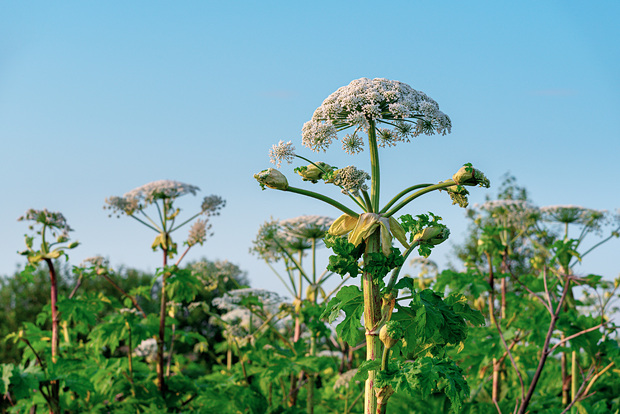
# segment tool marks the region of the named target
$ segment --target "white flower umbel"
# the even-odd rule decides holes
[[[211,229],[211,225],[204,220],[199,219],[194,222],[190,228],[188,237],[186,243],[189,246],[193,246],[197,244],[203,245],[207,237],[207,229]]]
[[[43,225],[48,228],[60,230],[61,233],[67,233],[72,230],[67,223],[63,214],[59,212],[51,212],[46,209],[41,210],[33,209],[28,209],[25,214],[17,219],[19,221],[33,221]],[[29,229],[33,229],[32,224]]]
[[[293,237],[305,239],[322,239],[329,229],[334,220],[330,217],[314,215],[305,215],[280,221],[280,224],[286,233]]]
[[[302,131],[302,144],[315,151],[326,150],[337,136],[337,132],[352,127],[359,131],[367,131],[371,120],[395,130],[393,138],[397,140],[408,139],[409,136],[438,133],[443,134],[449,133],[451,129],[451,122],[448,116],[441,112],[436,102],[423,93],[415,90],[405,83],[379,78],[374,79],[363,78],[352,81],[349,85],[340,88],[328,97],[314,113],[311,120],[304,124]],[[410,123],[409,127],[404,127],[403,123]]]
[[[229,291],[221,297],[213,299],[213,304],[220,309],[227,310],[232,310],[242,308],[244,307],[242,303],[245,300],[251,298],[257,298],[262,303],[263,307],[274,313],[276,312],[278,307],[283,301],[281,297],[277,293],[263,289],[249,288],[243,288]]]
[[[278,144],[274,144],[269,152],[270,159],[271,163],[275,164],[277,168],[280,168],[282,161],[286,161],[290,164],[292,163],[296,155],[295,152],[295,148],[290,140],[286,144],[281,139]]]
[[[200,190],[199,187],[171,180],[159,180],[144,185],[134,189],[126,193],[121,197],[113,196],[105,199],[107,206],[103,207],[109,209],[116,213],[124,213],[128,215],[133,214],[136,210],[140,210],[160,199],[175,199],[183,195],[188,194],[194,195]]]
[[[599,226],[605,224],[608,218],[606,210],[597,210],[575,205],[555,205],[542,207],[539,209],[543,214],[543,219],[547,221],[568,224],[578,224],[591,226],[595,225]]]

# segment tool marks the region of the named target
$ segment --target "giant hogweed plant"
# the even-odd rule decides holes
[[[36,358],[38,366],[44,370],[47,378],[39,384],[39,395],[43,397],[50,413],[61,413],[60,381],[52,375],[49,379],[48,370],[53,372],[60,359],[59,344],[59,330],[61,326],[60,316],[58,308],[58,278],[56,269],[54,265],[54,260],[63,257],[68,257],[65,251],[78,247],[78,242],[69,242],[69,233],[71,229],[62,213],[43,210],[30,209],[17,221],[30,221],[29,229],[35,234],[25,236],[26,250],[19,253],[28,258],[28,265],[22,274],[26,277],[34,271],[39,263],[44,262],[48,269],[50,277],[50,305],[51,327],[50,352],[42,355],[35,349],[29,339],[21,332],[14,336],[26,345]],[[9,377],[16,372],[11,372]]]
[[[302,337],[302,333],[307,333],[307,356],[312,357],[316,356],[320,345],[319,341],[327,332],[324,322],[320,320],[323,306],[329,299],[351,276],[346,276],[330,293],[326,292],[324,287],[326,283],[335,273],[327,269],[320,272],[317,265],[317,249],[324,246],[323,240],[334,220],[323,216],[306,215],[284,220],[270,220],[261,226],[250,251],[262,258],[274,272],[294,299],[291,309],[294,322],[292,342],[296,344]],[[314,412],[315,375],[305,372],[301,373],[307,377],[307,413]],[[290,388],[288,406],[294,407],[296,403],[300,380],[292,373],[290,380]],[[340,353],[345,351],[345,342],[332,341],[340,346]],[[304,260],[308,256],[309,264]]]
[[[342,139],[342,147],[349,154],[361,153],[366,145],[370,155],[370,174],[353,166],[338,168],[322,161],[312,161],[296,152],[291,142],[274,145],[269,155],[278,168],[284,160],[290,163],[297,158],[310,163],[295,170],[305,182],[335,184],[355,207],[350,207],[321,193],[291,186],[281,172],[271,167],[254,175],[261,186],[314,198],[335,207],[343,213],[330,227],[325,243],[333,252],[328,269],[343,276],[360,277],[360,286],[344,286],[327,304],[324,314],[332,323],[343,310],[346,316],[338,325],[337,333],[353,347],[365,336],[367,360],[359,369],[359,378],[365,377],[364,413],[385,412],[389,397],[397,390],[427,395],[436,390],[443,391],[451,401],[453,410],[457,410],[468,388],[461,371],[445,354],[446,346],[459,346],[466,337],[467,320],[476,324],[484,323],[481,315],[469,307],[462,296],[452,295],[445,299],[429,290],[416,291],[410,278],[399,277],[400,269],[407,258],[416,247],[423,256],[428,256],[434,246],[447,239],[449,231],[434,214],[402,215],[398,221],[394,216],[419,197],[433,191],[447,191],[454,203],[466,207],[468,192],[464,186],[489,186],[488,178],[468,163],[450,178],[435,184],[410,184],[385,204],[381,204],[381,185],[379,149],[407,142],[421,134],[445,134],[451,131],[451,121],[431,98],[401,82],[384,79],[370,79],[362,78],[340,88],[326,99],[302,128],[302,144],[315,152],[326,151],[341,131],[350,130]],[[409,289],[410,295],[398,298],[399,290]],[[397,239],[403,250],[392,245],[393,238]]]
[[[174,316],[174,307],[168,307],[168,297],[172,292],[166,290],[187,290],[188,286],[198,286],[198,282],[190,277],[192,276],[178,271],[178,266],[190,249],[197,244],[203,244],[211,227],[207,219],[218,214],[225,205],[225,201],[221,197],[214,195],[206,196],[201,203],[200,210],[189,218],[183,220],[179,220],[180,208],[175,206],[175,201],[180,197],[187,194],[195,195],[200,188],[192,185],[170,180],[161,180],[146,184],[127,193],[121,197],[115,196],[107,198],[105,207],[118,215],[125,214],[153,231],[157,234],[151,246],[154,251],[160,250],[162,254],[162,267],[158,270],[161,277],[159,328],[157,338],[157,384],[161,395],[165,400],[167,391],[164,353],[166,334],[166,318],[168,314]],[[178,253],[178,244],[172,240],[172,233],[193,221],[185,244],[186,247],[173,265],[169,265],[169,259],[173,259]],[[156,215],[147,214],[147,207],[152,206],[156,209]],[[197,218],[201,215],[207,218],[203,220]],[[188,297],[194,298],[189,291]],[[173,332],[171,340],[175,339]]]
[[[516,200],[511,191],[504,191],[497,200],[490,200],[469,213],[475,224],[469,257],[465,257],[467,272],[443,271],[433,288],[443,291],[447,285],[451,290],[472,296],[477,307],[486,312],[492,327],[482,330],[467,341],[472,343],[463,357],[469,372],[479,372],[479,380],[474,383],[476,389],[466,409],[501,413],[503,409],[525,414],[529,410],[551,412],[594,412],[608,404],[603,400],[588,402],[597,381],[617,363],[620,353],[613,335],[615,328],[609,319],[613,298],[619,282],[610,283],[595,275],[579,276],[570,269],[595,248],[617,236],[618,226],[611,225],[610,234],[580,252],[579,248],[588,234],[601,232],[612,219],[606,212],[574,206],[557,206],[537,208],[528,202],[524,191]],[[581,301],[573,296],[573,286],[579,286],[584,295]],[[570,225],[574,226],[579,235],[577,239],[568,239]],[[571,370],[567,369],[567,357],[571,356]],[[563,230],[559,234],[553,227],[559,224]],[[484,403],[490,403],[494,408],[485,410]],[[586,350],[585,354],[579,354],[578,349]]]

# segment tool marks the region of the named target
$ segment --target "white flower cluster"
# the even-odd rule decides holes
[[[131,216],[135,211],[145,207],[159,199],[173,199],[189,193],[194,195],[200,190],[199,187],[171,180],[159,180],[141,186],[128,192],[121,197],[114,196],[106,198],[105,202],[109,205],[104,207],[120,213],[125,213]]]
[[[313,238],[315,241],[323,238],[334,220],[326,216],[307,215],[297,217],[280,221],[272,220],[265,223],[260,227],[256,238],[253,242],[253,246],[250,250],[269,262],[276,262],[280,259],[286,256],[284,249],[296,251],[302,251],[311,248]]]
[[[139,345],[133,350],[133,354],[140,357],[155,358],[157,351],[157,342],[155,338],[149,338],[141,341]]]
[[[541,213],[544,220],[551,222],[561,223],[566,225],[571,224],[581,225],[589,231],[600,233],[602,227],[609,224],[612,220],[607,210],[599,210],[573,205],[555,205],[553,206],[546,206],[540,208]]]
[[[326,181],[342,187],[342,193],[346,194],[350,193],[356,196],[359,195],[359,191],[368,191],[368,186],[365,182],[370,179],[370,174],[360,169],[358,169],[354,166],[349,166],[336,170],[333,177],[330,180]]]
[[[230,311],[236,309],[245,308],[242,304],[245,300],[252,298],[258,299],[262,305],[263,309],[267,309],[270,313],[275,313],[280,305],[283,301],[281,297],[276,293],[263,289],[247,288],[232,290],[226,293],[221,297],[214,299],[212,303],[220,309]]]
[[[548,221],[553,221],[566,224],[570,224],[572,223],[586,225],[591,225],[597,222],[602,225],[607,218],[607,210],[597,210],[575,205],[555,205],[553,206],[549,206],[541,207],[540,210],[543,214],[543,218]]]
[[[40,210],[32,209],[28,209],[25,214],[17,219],[19,221],[32,221],[36,222],[53,229],[59,229],[62,233],[66,233],[72,230],[67,223],[65,218],[62,213],[58,212],[51,212],[46,209]],[[32,225],[30,228],[32,229]]]
[[[336,390],[343,387],[348,389],[350,384],[352,380],[355,376],[357,374],[358,370],[356,367],[355,369],[349,370],[341,374],[334,384],[333,389]],[[357,380],[356,383],[358,382]]]
[[[219,196],[215,195],[205,196],[201,204],[202,213],[206,215],[207,217],[212,216],[217,216],[220,214],[220,210],[226,205],[226,201]]]
[[[205,241],[207,237],[207,230],[211,228],[210,224],[208,225],[206,220],[201,220],[199,219],[194,222],[190,228],[188,237],[186,242],[189,247],[193,246],[197,244],[202,245]]]
[[[285,234],[292,238],[313,239],[320,239],[324,237],[334,220],[330,217],[314,215],[303,215],[301,216],[280,221],[280,225],[283,229]]]
[[[292,163],[295,157],[295,148],[290,140],[286,144],[281,139],[278,144],[274,144],[269,152],[270,162],[276,165],[277,168],[280,168],[282,161],[286,161],[290,164]]]
[[[302,130],[302,144],[315,151],[326,150],[336,137],[338,131],[351,127],[356,127],[356,131],[361,130],[367,131],[371,121],[381,122],[394,128],[388,140],[408,140],[409,136],[438,133],[445,134],[451,132],[451,122],[448,116],[441,112],[436,102],[423,93],[415,90],[405,83],[379,78],[374,79],[363,78],[352,81],[349,85],[340,88],[326,99],[315,111],[311,120],[305,123]],[[355,147],[358,152],[360,147]]]

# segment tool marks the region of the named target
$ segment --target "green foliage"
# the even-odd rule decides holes
[[[403,352],[407,355],[417,355],[423,352],[441,355],[440,349],[446,345],[461,345],[467,336],[468,328],[466,320],[478,326],[484,324],[484,319],[479,311],[473,310],[467,305],[465,297],[459,294],[451,295],[444,301],[441,297],[428,288],[419,293],[415,293],[409,306],[395,305],[398,311],[392,315],[392,319],[398,321],[405,332]]]
[[[348,274],[352,277],[357,277],[360,272],[358,262],[364,251],[365,243],[360,243],[357,247],[351,243],[348,242],[346,238],[329,235],[326,235],[324,239],[325,246],[331,249],[336,254],[329,256],[329,262],[327,269],[343,277]]]
[[[323,318],[327,318],[329,323],[334,322],[342,310],[345,314],[345,318],[337,325],[336,330],[339,337],[351,346],[357,345],[363,338],[361,319],[364,307],[364,300],[362,292],[357,286],[344,286],[338,292],[335,297],[328,302],[322,315]]]
[[[400,253],[399,249],[392,247],[390,255],[386,257],[382,252],[370,253],[367,256],[367,260],[364,266],[364,271],[365,271],[372,275],[373,280],[377,283],[381,284],[381,281],[390,270],[400,267],[404,264],[404,258]]]
[[[411,395],[416,395],[423,400],[438,392],[445,394],[451,402],[450,412],[459,413],[462,407],[463,400],[469,396],[470,390],[462,370],[450,358],[438,358],[430,356],[425,356],[412,361],[398,361],[390,365],[387,370],[379,372],[376,381],[376,387],[383,387],[390,386],[397,392],[405,392]]]

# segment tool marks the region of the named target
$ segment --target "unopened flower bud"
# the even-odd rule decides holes
[[[301,176],[304,181],[310,181],[313,183],[317,183],[323,177],[326,172],[330,172],[334,169],[331,166],[323,162],[317,162],[319,163],[309,165],[305,167],[301,167],[294,170]]]
[[[450,232],[448,228],[444,226],[429,226],[420,232],[414,235],[413,240],[427,243],[433,245],[437,245],[443,242],[448,239]]]
[[[482,172],[473,168],[470,164],[466,164],[458,170],[453,176],[452,179],[459,185],[475,186],[479,185],[479,186],[488,188],[490,186],[490,182]]]
[[[404,333],[398,322],[394,321],[388,321],[381,329],[379,333],[379,337],[382,342],[387,349],[391,348],[403,337]]]
[[[283,191],[287,190],[288,186],[288,182],[286,178],[282,173],[277,170],[272,168],[268,168],[267,170],[264,170],[254,175],[254,178],[260,183],[262,190],[266,186],[273,189],[283,190]]]

